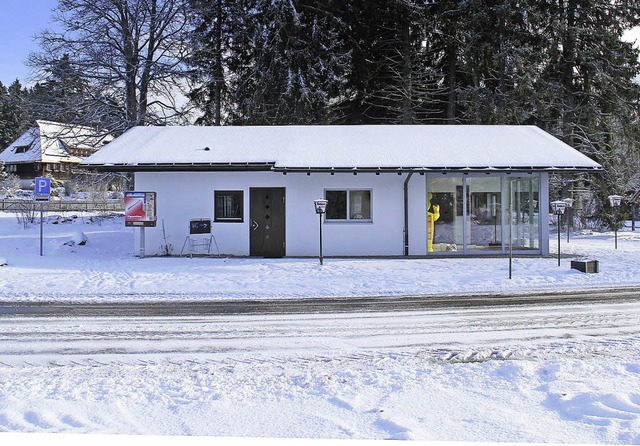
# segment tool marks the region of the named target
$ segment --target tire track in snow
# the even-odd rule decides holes
[[[44,318],[0,317],[0,362],[7,363],[23,360],[35,361],[55,357],[57,361],[104,361],[115,356],[143,358],[170,357],[182,360],[205,357],[214,359],[253,353],[256,358],[313,353],[316,357],[340,351],[358,355],[381,349],[388,351],[427,351],[434,360],[453,362],[477,362],[491,360],[506,360],[521,356],[551,354],[560,348],[564,354],[575,356],[624,347],[638,351],[640,331],[640,302],[560,306],[534,306],[523,308],[466,309],[387,313],[335,314],[182,317]]]

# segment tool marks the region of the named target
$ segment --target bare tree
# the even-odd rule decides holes
[[[180,116],[180,104],[176,104],[177,86],[182,75],[185,49],[184,39],[187,23],[185,0],[60,0],[54,11],[53,20],[61,31],[45,30],[37,36],[41,51],[30,55],[29,64],[35,71],[35,79],[46,79],[63,58],[69,65],[69,70],[81,76],[85,87],[59,106],[71,106],[79,117],[80,123],[104,127],[116,135],[135,125],[160,124]]]

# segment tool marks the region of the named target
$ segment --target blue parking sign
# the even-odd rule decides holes
[[[50,195],[51,191],[51,180],[50,178],[42,177],[37,177],[35,180],[35,194],[40,195]]]

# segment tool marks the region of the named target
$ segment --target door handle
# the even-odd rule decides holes
[[[252,222],[251,226],[253,231],[257,230],[257,229],[259,226],[259,224],[254,220],[252,220]]]

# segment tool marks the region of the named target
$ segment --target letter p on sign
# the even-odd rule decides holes
[[[35,180],[35,193],[39,195],[50,195],[51,191],[51,179],[49,178],[41,177],[37,177]]]

